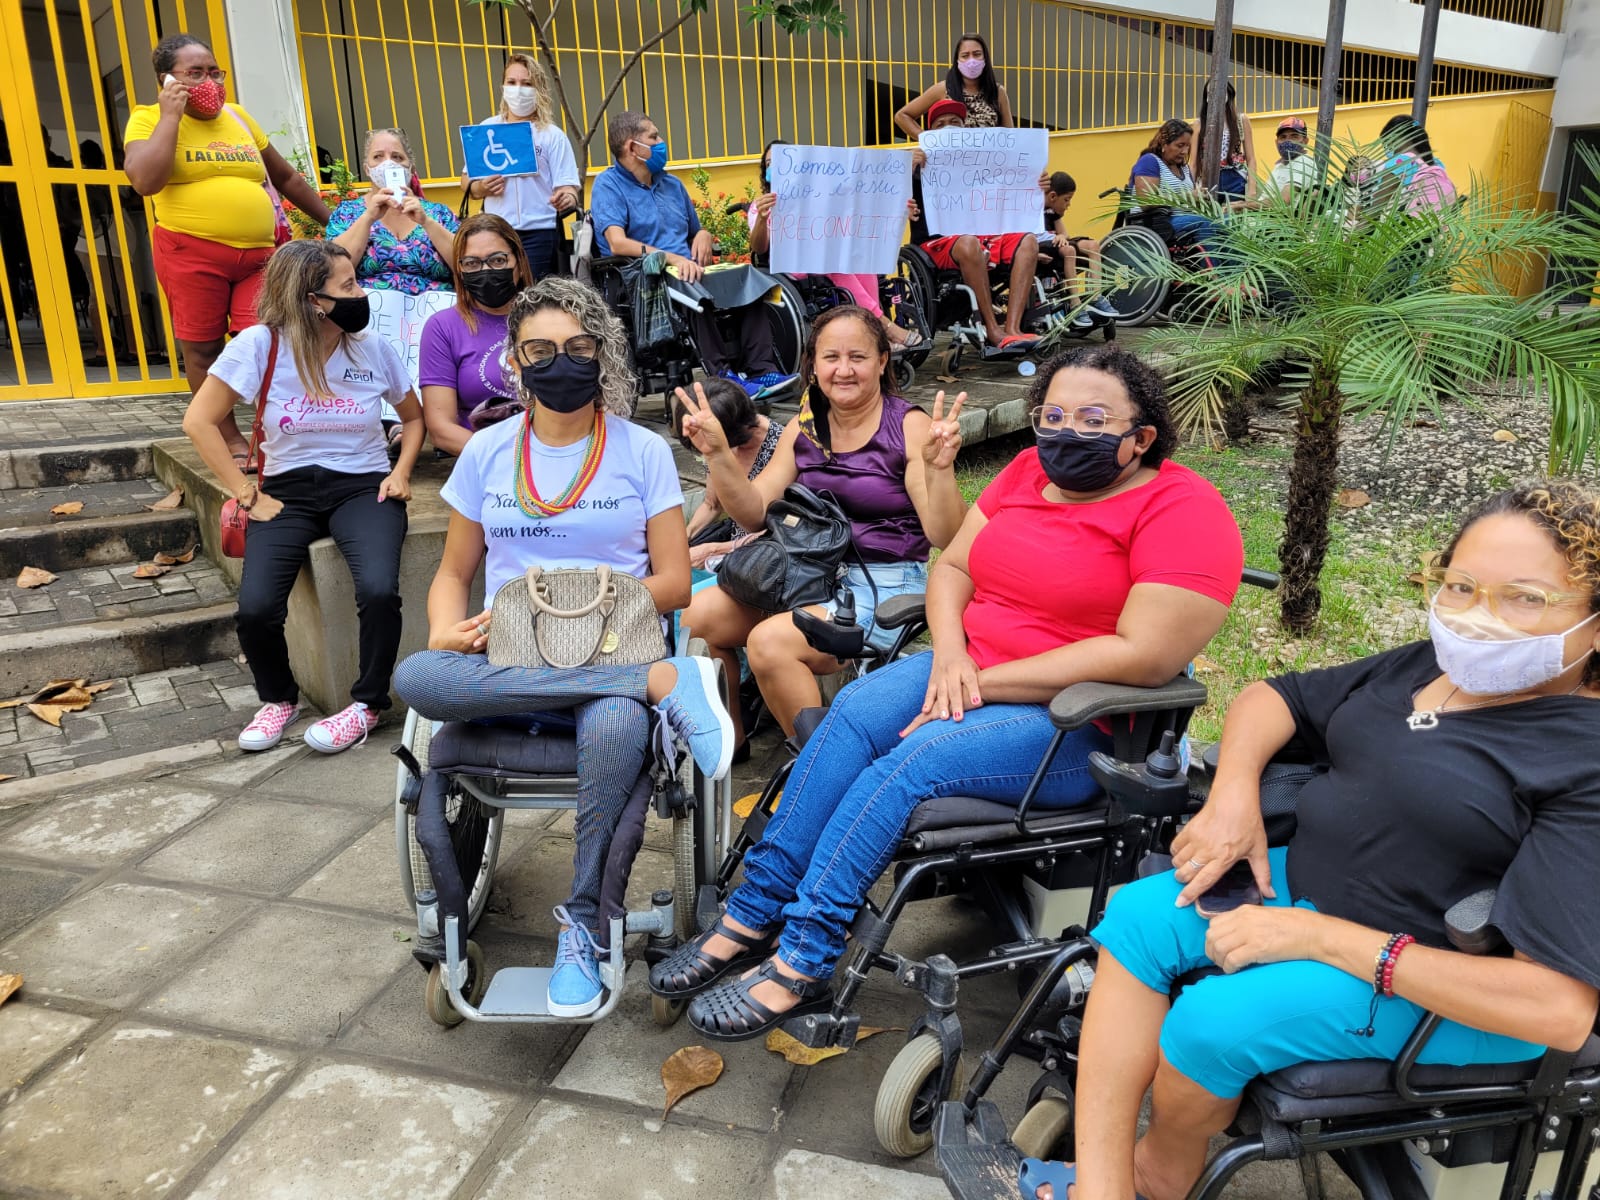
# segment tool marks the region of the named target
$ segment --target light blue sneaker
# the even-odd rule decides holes
[[[686,744],[701,773],[713,781],[722,779],[730,769],[734,746],[732,720],[721,700],[716,677],[716,664],[707,657],[674,657],[667,660],[677,671],[677,681],[673,689],[656,707],[679,740]]]
[[[572,920],[564,905],[553,909],[554,917],[566,927],[559,935],[554,970],[548,983],[547,1010],[551,1016],[570,1018],[588,1016],[601,1006],[603,990],[597,966],[597,948],[588,930]]]

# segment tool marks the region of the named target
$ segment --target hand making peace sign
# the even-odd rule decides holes
[[[922,446],[922,459],[927,468],[938,470],[948,469],[953,466],[961,445],[959,415],[968,395],[964,391],[958,394],[947,415],[943,410],[946,393],[941,390],[936,394],[932,412],[932,422]]]
[[[676,395],[683,408],[682,426],[683,434],[700,454],[708,459],[730,449],[725,432],[711,407],[703,386],[700,382],[695,382],[693,398],[681,385],[676,390]]]

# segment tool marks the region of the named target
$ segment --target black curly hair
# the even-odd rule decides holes
[[[1122,386],[1137,412],[1136,424],[1154,427],[1158,436],[1141,457],[1142,466],[1157,467],[1171,455],[1177,444],[1177,430],[1172,418],[1164,380],[1152,367],[1135,355],[1114,345],[1099,343],[1074,347],[1056,356],[1039,367],[1028,395],[1029,410],[1044,404],[1052,381],[1062,369],[1073,368],[1099,371],[1116,379]]]

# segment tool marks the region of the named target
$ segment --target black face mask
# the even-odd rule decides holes
[[[1137,427],[1121,435],[1106,434],[1084,439],[1066,431],[1052,438],[1038,440],[1037,445],[1041,465],[1050,481],[1061,490],[1076,493],[1093,493],[1111,486],[1127,467],[1117,461],[1121,443],[1138,432]]]
[[[509,302],[518,290],[515,278],[515,268],[485,269],[470,273],[465,273],[461,276],[464,289],[477,302],[487,308],[497,308]]]
[[[549,362],[541,366],[523,366],[520,373],[522,385],[541,405],[557,413],[573,413],[593,404],[599,389],[600,369],[598,359],[580,363],[559,351]]]
[[[313,294],[332,303],[332,309],[326,312],[326,317],[345,333],[352,334],[362,332],[368,326],[370,319],[370,299],[364,294],[358,297],[336,297],[321,293]]]

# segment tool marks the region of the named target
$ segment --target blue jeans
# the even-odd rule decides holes
[[[1184,989],[1163,1023],[1159,1044],[1170,1065],[1217,1097],[1235,1098],[1254,1077],[1299,1063],[1397,1057],[1424,1011],[1402,997],[1380,999],[1373,1020],[1374,1037],[1362,1036],[1373,996],[1371,979],[1354,977],[1328,964],[1311,961],[1286,961],[1252,966],[1231,975],[1211,975]],[[1118,891],[1092,934],[1102,948],[1144,985],[1166,996],[1179,975],[1211,964],[1204,951],[1208,922],[1191,907],[1177,908],[1174,903],[1182,887],[1171,871],[1132,883]],[[1419,1061],[1455,1065],[1513,1063],[1542,1055],[1544,1047],[1445,1020],[1433,1034]],[[1269,852],[1275,898],[1265,903],[1282,907],[1291,903],[1286,868],[1286,847]]]
[[[843,950],[848,926],[871,886],[889,863],[915,807],[925,799],[959,794],[1008,803],[1018,803],[1054,732],[1045,705],[989,704],[967,712],[961,722],[933,720],[903,739],[898,734],[921,710],[931,672],[932,654],[919,654],[876,670],[844,688],[801,754],[763,840],[745,856],[745,883],[730,897],[727,912],[735,920],[756,931],[783,925],[779,951],[785,963],[808,977],[828,977]],[[1068,735],[1034,802],[1039,808],[1058,809],[1082,805],[1099,793],[1086,768],[1089,751],[1110,748],[1109,737],[1090,727]]]
[[[559,233],[556,228],[517,231],[530,265],[533,279],[537,280],[555,272]]]

